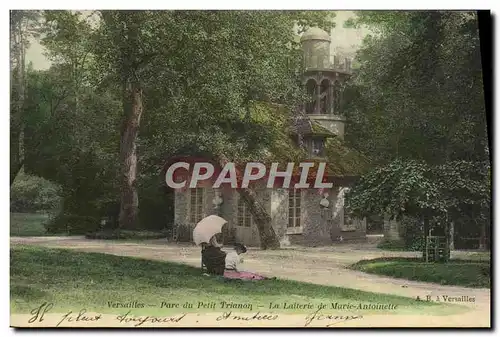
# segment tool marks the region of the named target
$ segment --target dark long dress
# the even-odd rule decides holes
[[[219,248],[210,245],[205,247],[202,251],[202,262],[206,266],[208,274],[217,275],[224,275],[226,253]]]

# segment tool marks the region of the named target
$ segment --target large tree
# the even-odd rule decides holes
[[[114,132],[120,136],[119,146],[114,150],[119,153],[121,197],[120,225],[127,228],[135,226],[139,207],[136,188],[143,181],[159,176],[166,157],[185,148],[206,152],[219,163],[226,161],[267,160],[272,156],[289,159],[292,148],[288,133],[287,123],[301,99],[302,89],[300,83],[301,52],[296,34],[311,25],[318,25],[326,29],[332,26],[331,13],[325,12],[229,11],[101,11],[95,15],[94,25],[83,20],[81,14],[60,11],[46,13],[49,33],[44,43],[58,59],[60,68],[74,69],[83,80],[69,83],[67,87],[78,93],[77,98],[93,95],[95,99],[103,93],[110,104],[104,109],[115,116],[117,99],[122,102],[121,129],[108,125],[94,125],[93,132],[85,131],[86,137]],[[279,244],[270,224],[270,218],[253,192],[242,191],[256,219],[264,248],[277,248]],[[71,116],[88,108],[69,98],[62,108]],[[103,145],[96,145],[91,152],[95,154],[109,153],[109,136]],[[64,139],[74,139],[73,128],[68,128]],[[86,34],[81,38],[71,38],[70,31]],[[61,56],[71,56],[73,50],[78,58]],[[94,103],[106,104],[97,98]],[[82,60],[86,66],[77,66]],[[77,168],[73,162],[68,168]],[[76,48],[68,48],[74,42]]]
[[[26,146],[26,172],[44,177],[61,185],[64,197],[62,213],[98,217],[99,204],[107,200],[113,200],[113,195],[116,191],[115,183],[117,157],[116,144],[119,140],[118,127],[119,117],[117,109],[119,109],[118,90],[108,82],[102,81],[94,59],[92,22],[85,16],[69,11],[47,11],[43,13],[41,42],[52,65],[48,70],[39,70],[27,69],[27,94],[25,108],[26,133],[24,138]]]
[[[10,13],[10,80],[11,84],[10,133],[10,184],[11,186],[24,163],[24,147],[23,140],[24,134],[25,116],[24,112],[25,108],[26,84],[26,68],[25,55],[31,38],[37,35],[39,12],[35,11],[12,10]]]
[[[364,178],[352,192],[348,202],[352,211],[388,213],[392,216],[399,216],[408,212],[426,214],[432,209],[450,221],[466,214],[472,217],[471,204],[482,205],[480,213],[489,213],[489,160],[479,40],[476,15],[470,12],[450,12],[432,11],[410,12],[378,12],[364,11],[357,13],[357,18],[348,23],[356,25],[363,24],[373,29],[373,34],[367,37],[357,57],[360,66],[352,85],[349,89],[350,103],[348,108],[349,118],[352,123],[346,134],[347,140],[371,158],[373,163],[382,166]]]
[[[164,120],[176,121],[174,125],[178,130],[188,131],[179,139],[178,147],[190,145],[210,154],[214,161],[220,164],[227,162],[262,161],[266,159],[266,150],[277,149],[276,142],[283,147],[288,139],[288,129],[282,120],[291,117],[286,111],[294,111],[301,99],[300,76],[301,53],[293,29],[296,23],[329,25],[326,14],[293,12],[257,12],[237,11],[233,12],[177,12],[174,18],[191,29],[180,30],[174,44],[179,57],[172,56],[168,58],[177,72],[177,76],[171,74],[172,70],[166,67],[159,72],[164,76],[173,78],[173,88],[159,88],[166,99],[163,110],[169,114]],[[279,248],[279,242],[271,225],[271,218],[252,190],[238,189],[239,193],[246,202],[253,216],[260,234],[262,248]],[[282,109],[264,105],[255,108],[258,101],[283,104]]]

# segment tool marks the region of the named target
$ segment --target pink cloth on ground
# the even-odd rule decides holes
[[[241,271],[240,272],[232,270],[225,270],[224,273],[224,277],[227,278],[232,279],[253,280],[263,280],[267,278],[264,276],[249,272]]]

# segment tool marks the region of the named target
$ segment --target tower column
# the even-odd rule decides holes
[[[334,103],[335,105],[334,98],[334,87],[332,84],[332,82],[330,82],[328,89],[328,109],[327,113],[332,114],[334,114]]]
[[[316,103],[314,109],[314,113],[318,114],[320,113],[321,97],[321,85],[322,84],[318,83],[316,85]]]

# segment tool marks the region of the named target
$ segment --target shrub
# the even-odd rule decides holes
[[[150,187],[148,188],[144,187],[139,190],[139,218],[140,228],[155,231],[163,230],[172,227],[174,216],[174,194],[172,190],[164,187],[158,187],[154,185],[156,187]]]
[[[385,240],[378,244],[377,248],[393,251],[404,251],[406,250],[406,246],[403,240]]]
[[[412,217],[404,216],[401,221],[401,225],[403,230],[403,235],[404,246],[406,250],[413,251],[421,251],[424,245],[423,230],[422,225],[419,219]]]
[[[78,215],[68,214],[59,214],[45,225],[47,232],[53,234],[57,234],[61,233],[73,235],[80,235],[85,234],[99,230],[101,226],[100,219],[94,217]]]
[[[20,172],[18,176],[12,185],[10,191],[10,212],[27,213],[32,213],[42,211],[51,211],[59,207],[61,202],[60,190],[59,186],[45,179]]]
[[[102,229],[108,231],[116,229],[119,227],[119,222],[120,202],[118,201],[108,201],[101,204],[99,210],[99,214],[102,218],[107,219]]]

